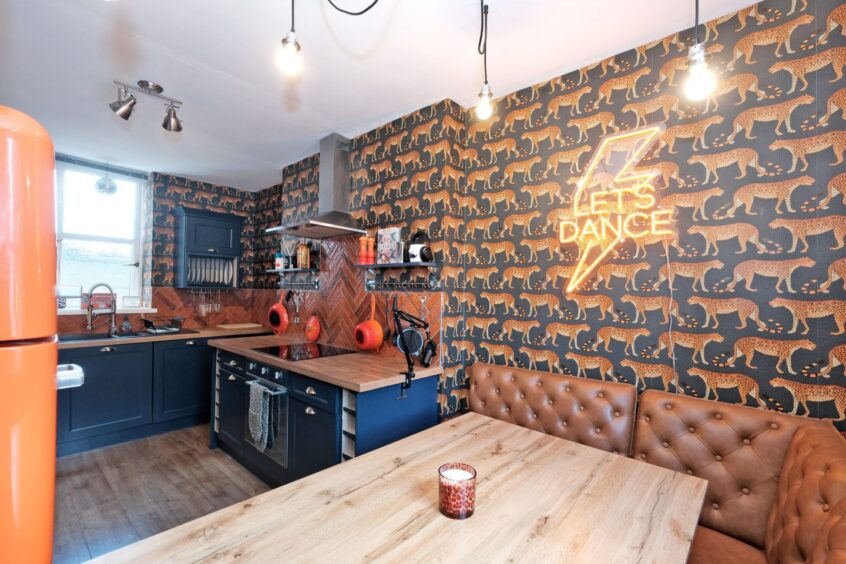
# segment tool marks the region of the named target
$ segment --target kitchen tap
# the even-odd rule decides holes
[[[116,296],[111,286],[103,282],[97,282],[90,288],[88,293],[89,297],[86,314],[87,320],[86,330],[91,330],[93,327],[93,320],[102,313],[110,313],[111,319],[108,334],[113,335],[117,332],[116,319]],[[91,296],[96,288],[103,287],[107,289],[111,295],[111,303],[112,307],[109,309],[94,311],[93,302]]]

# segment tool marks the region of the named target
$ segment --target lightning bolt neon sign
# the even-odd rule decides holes
[[[576,243],[580,251],[578,260],[566,288],[566,294],[576,291],[606,257],[628,239],[671,236],[672,210],[659,209],[653,182],[658,173],[652,170],[636,168],[642,158],[664,131],[663,125],[653,125],[638,129],[605,136],[578,182],[573,197],[572,212],[559,222],[559,239],[562,244]]]

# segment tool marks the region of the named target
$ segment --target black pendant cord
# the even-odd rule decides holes
[[[349,11],[339,7],[335,4],[333,0],[327,0],[332,7],[338,11],[345,14],[353,16],[358,16],[362,15],[370,10],[377,4],[379,0],[373,0],[371,4],[361,10],[357,12]]]
[[[295,32],[295,15],[294,4],[295,0],[291,0],[291,32]]]
[[[488,7],[484,2],[484,0],[480,0],[480,5],[481,9],[480,13],[481,19],[481,25],[479,42],[477,48],[479,54],[483,55],[484,77],[484,82],[486,85],[488,81],[487,64],[487,33],[488,27],[487,23]]]
[[[695,17],[694,38],[695,44],[699,44],[699,0],[695,0]]]

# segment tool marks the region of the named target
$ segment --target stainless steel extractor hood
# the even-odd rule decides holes
[[[350,144],[349,140],[337,134],[331,134],[320,140],[320,149],[318,195],[318,211],[316,215],[308,219],[267,229],[267,232],[280,232],[285,235],[317,239],[323,239],[356,234],[363,234],[367,232],[360,228],[349,213],[350,188],[349,159],[348,153]]]

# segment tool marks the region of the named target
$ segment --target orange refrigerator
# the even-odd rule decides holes
[[[52,554],[56,441],[56,411],[58,376],[57,364],[56,253],[54,187],[54,154],[52,142],[45,129],[32,118],[16,110],[0,105],[0,562],[50,562]],[[64,367],[68,375],[80,376],[74,368]]]

